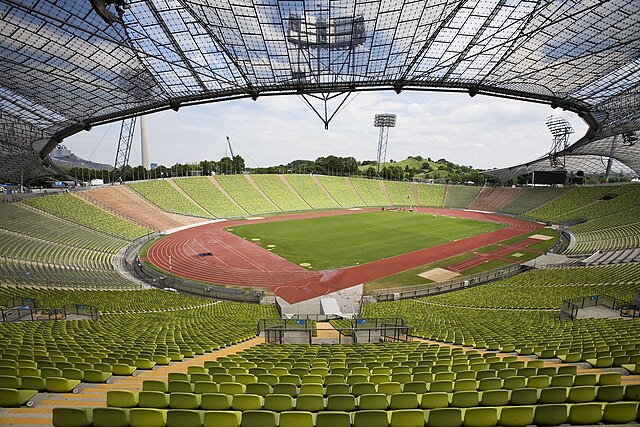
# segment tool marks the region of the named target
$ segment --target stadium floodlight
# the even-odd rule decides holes
[[[380,166],[386,159],[386,155],[389,127],[396,127],[396,114],[376,114],[374,120],[374,127],[380,127],[377,155],[377,164],[376,177],[380,180]]]
[[[570,123],[565,119],[561,117],[557,117],[552,115],[546,118],[546,125],[553,137],[552,145],[549,154],[549,158],[553,167],[564,167],[565,164],[564,159],[564,154],[560,155],[559,153],[564,153],[564,152],[568,146],[569,135],[575,132],[574,131]]]

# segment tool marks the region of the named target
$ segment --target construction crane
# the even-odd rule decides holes
[[[231,156],[232,161],[235,156],[231,145],[229,136],[226,136],[228,148],[231,155]]]

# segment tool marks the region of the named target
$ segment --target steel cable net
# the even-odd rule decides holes
[[[640,129],[640,35],[640,4],[637,0],[583,1],[472,0],[462,1],[430,0],[321,0],[317,1],[237,0],[125,0],[121,22],[106,23],[88,0],[0,0],[0,150],[3,178],[15,177],[18,172],[34,178],[49,173],[46,156],[63,138],[97,125],[136,115],[190,104],[272,94],[343,92],[371,89],[413,90],[430,88],[488,94],[545,103],[577,112],[590,125],[590,131],[578,145],[598,150],[598,140]],[[636,171],[638,151],[634,148],[615,157]],[[105,5],[117,16],[112,4]]]

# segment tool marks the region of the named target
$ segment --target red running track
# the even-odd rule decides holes
[[[147,259],[158,267],[175,275],[208,283],[262,288],[270,290],[290,303],[295,303],[391,275],[452,256],[467,252],[541,228],[541,224],[495,214],[437,208],[417,208],[420,212],[504,223],[508,226],[502,229],[360,265],[329,270],[311,271],[292,263],[257,245],[224,230],[237,225],[247,225],[249,221],[225,221],[199,226],[174,233],[160,240],[149,249]],[[250,221],[256,223],[261,222],[284,221],[311,217],[356,214],[364,211],[340,210],[342,211],[316,212],[270,217]],[[211,256],[197,256],[204,253],[211,253]],[[171,257],[171,269],[168,263]]]

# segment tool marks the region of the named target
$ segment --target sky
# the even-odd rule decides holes
[[[171,110],[146,116],[150,161],[169,166],[175,163],[196,163],[202,160],[219,160],[226,152],[226,136],[230,138],[234,152],[244,157],[247,167],[261,167],[288,163],[296,159],[314,160],[327,155],[352,156],[359,160],[376,160],[379,130],[372,125],[376,113],[397,113],[397,125],[389,131],[387,159],[399,160],[418,155],[435,160],[443,158],[455,163],[483,169],[506,167],[532,160],[548,153],[552,140],[545,124],[546,117],[553,115],[566,118],[576,131],[570,138],[570,144],[585,134],[587,126],[577,115],[543,105],[479,95],[472,98],[465,93],[419,92],[405,91],[400,94],[390,91],[352,94],[346,106],[334,118],[326,131],[322,122],[299,97],[293,95],[261,97],[256,100],[236,100],[182,108],[177,112]],[[77,134],[65,140],[64,144],[78,156],[96,162],[113,164],[119,137],[120,121]],[[132,167],[140,164],[139,125],[130,158]]]

